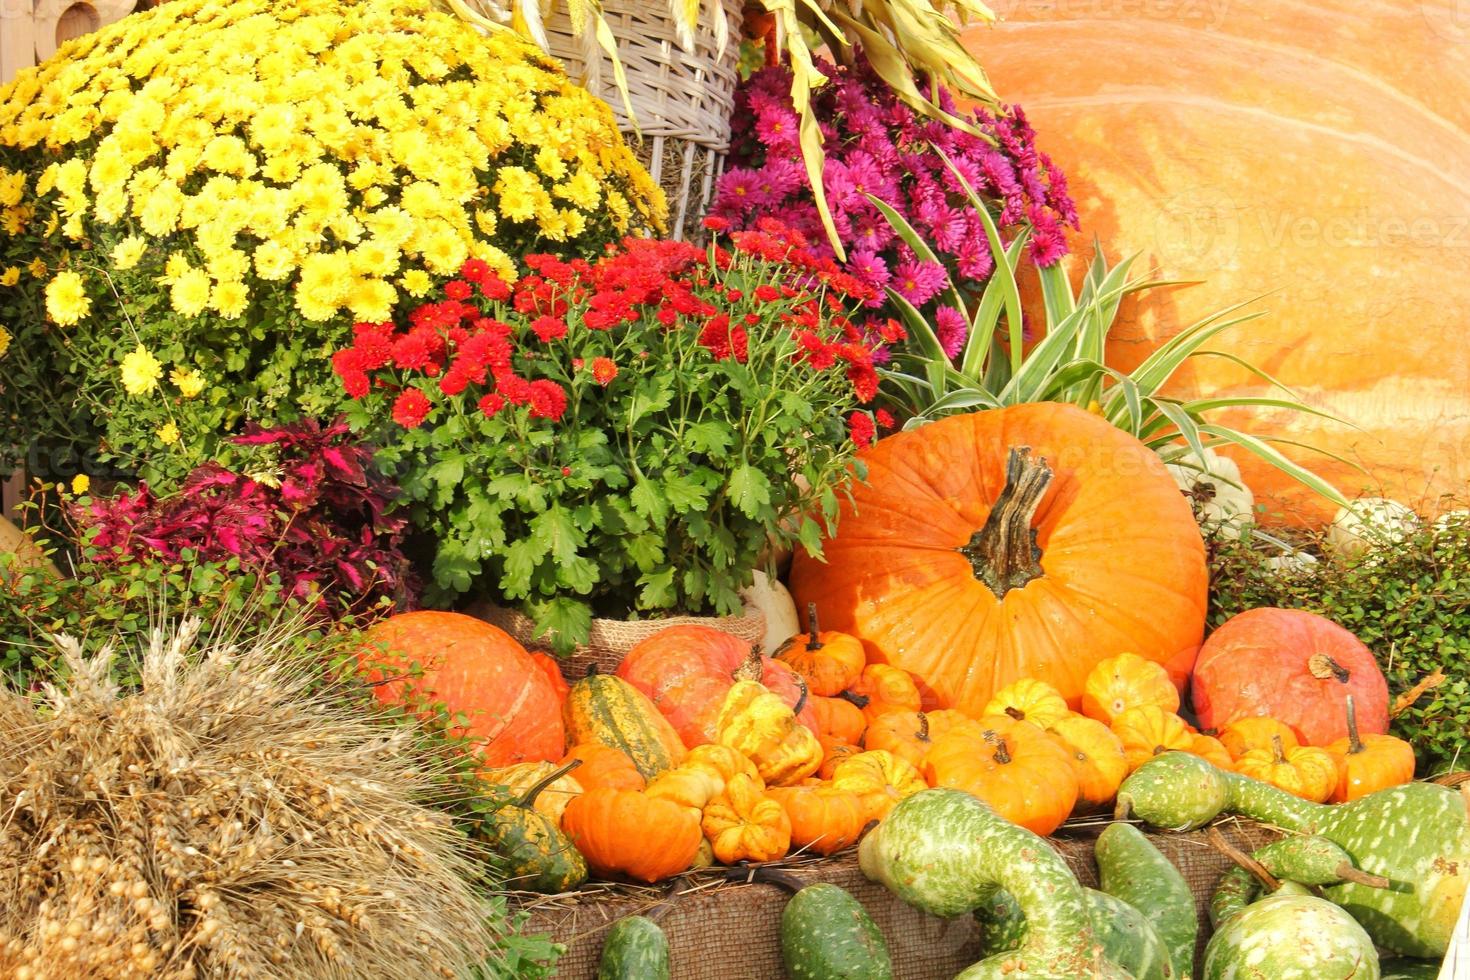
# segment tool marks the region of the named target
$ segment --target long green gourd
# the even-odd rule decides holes
[[[1340,847],[1322,836],[1300,835],[1280,839],[1257,850],[1250,855],[1266,872],[1286,883],[1314,886],[1332,885],[1351,880],[1373,887],[1388,887],[1388,879],[1366,874],[1353,866],[1350,856]],[[1216,927],[1259,897],[1262,887],[1260,880],[1246,868],[1238,866],[1226,872],[1212,897],[1209,911],[1212,924]]]
[[[1095,936],[1103,949],[1104,956],[1138,980],[1181,980],[1174,969],[1168,949],[1143,912],[1121,899],[1095,889],[1084,888]],[[980,954],[987,957],[1022,947],[1026,938],[1026,919],[1018,904],[1005,890],[997,889],[994,896],[976,909],[974,915],[981,928]]]
[[[1350,912],[1380,947],[1410,956],[1442,957],[1446,952],[1470,878],[1470,813],[1462,793],[1428,783],[1411,783],[1386,789],[1345,804],[1313,804],[1253,779],[1218,770],[1200,757],[1171,751],[1149,761],[1126,780],[1119,790],[1117,816],[1135,815],[1154,826],[1185,831],[1201,826],[1228,810],[1292,831],[1324,837],[1341,847],[1359,870],[1389,879],[1385,889],[1350,880],[1323,888],[1323,896]]]
[[[1125,901],[1143,913],[1167,948],[1174,975],[1187,980],[1192,974],[1198,934],[1198,922],[1192,890],[1175,866],[1133,825],[1114,823],[1105,828],[1095,843],[1094,850],[1102,890]]]
[[[880,882],[909,905],[944,918],[971,912],[1001,888],[1013,895],[1027,921],[1027,936],[1020,948],[989,956],[963,971],[956,980],[1131,980],[1130,974],[1106,957],[1094,933],[1084,890],[1060,856],[1041,837],[1003,819],[969,793],[950,789],[929,789],[902,800],[882,823],[864,838],[859,850],[860,866],[868,878]]]

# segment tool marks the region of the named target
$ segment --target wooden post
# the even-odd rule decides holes
[[[0,84],[10,81],[18,72],[50,57],[60,44],[118,20],[137,7],[137,0],[0,0]]]

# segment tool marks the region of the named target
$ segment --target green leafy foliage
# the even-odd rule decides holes
[[[1440,670],[1446,677],[1393,719],[1391,731],[1413,743],[1421,775],[1433,775],[1470,764],[1470,519],[1448,519],[1352,562],[1326,557],[1313,541],[1302,545],[1320,556],[1317,562],[1291,562],[1286,571],[1279,568],[1280,542],[1257,531],[1214,540],[1210,625],[1214,628],[1239,611],[1264,606],[1306,609],[1329,618],[1351,631],[1372,649],[1388,679],[1391,695],[1398,696]]]

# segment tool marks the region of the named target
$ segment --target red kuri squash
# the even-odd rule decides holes
[[[545,673],[521,645],[498,628],[469,616],[449,612],[417,611],[392,616],[367,630],[359,656],[372,679],[384,681],[374,688],[377,698],[388,704],[442,702],[450,713],[467,717],[464,733],[480,741],[486,767],[499,767],[521,762],[556,761],[565,749],[560,700]],[[415,676],[408,676],[415,665],[419,668]]]
[[[1281,721],[1299,733],[1305,744],[1319,746],[1347,737],[1346,696],[1354,695],[1358,726],[1363,734],[1385,734],[1388,728],[1388,693],[1386,681],[1371,652],[1351,632],[1323,617],[1301,610],[1258,608],[1234,616],[1211,635],[1201,649],[1191,687],[1196,714],[1202,728],[1222,728],[1240,717],[1267,716]]]
[[[1160,663],[1199,643],[1204,623],[1207,580],[1202,539],[1187,503],[1153,451],[1097,416],[1064,404],[1026,404],[942,420],[883,439],[863,454],[869,474],[842,509],[836,536],[825,544],[825,562],[797,552],[792,569],[792,588],[800,602],[817,602],[830,626],[863,639],[870,661],[901,666],[921,682],[925,709],[947,706],[978,714],[998,688],[1028,676],[1051,684],[1073,705],[1079,704],[1085,678],[1097,662],[1128,650]]]
[[[728,633],[701,625],[683,625],[667,628],[637,644],[622,660],[615,674],[648,696],[674,727],[688,748],[715,741],[716,725],[723,698],[737,679],[755,680],[780,697],[790,708],[802,701],[802,683],[791,667],[760,654],[759,649]],[[797,719],[815,734],[820,734],[820,727],[813,713],[804,705]]]

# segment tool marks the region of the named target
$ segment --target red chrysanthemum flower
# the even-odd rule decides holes
[[[413,429],[421,425],[430,412],[432,406],[424,393],[416,388],[408,388],[399,394],[393,405],[392,416],[395,422],[408,429]]]
[[[593,359],[591,366],[593,378],[599,384],[605,386],[612,382],[617,376],[619,369],[614,361],[606,357],[598,357]]]
[[[854,443],[861,449],[870,445],[876,433],[873,419],[867,414],[863,412],[852,412],[848,420],[851,437]]]
[[[769,284],[764,284],[757,287],[754,292],[756,298],[763,303],[768,303],[776,300],[781,296],[780,292],[776,287]]]
[[[491,393],[484,396],[479,400],[478,405],[479,410],[484,414],[486,418],[490,418],[497,414],[504,406],[506,402],[504,397],[498,393]]]
[[[544,418],[554,421],[560,420],[566,409],[567,399],[565,391],[556,383],[545,379],[530,382],[531,417]]]
[[[543,315],[532,321],[531,328],[536,335],[544,344],[566,336],[567,326],[564,321],[555,317]]]
[[[445,296],[452,300],[461,301],[469,299],[472,294],[472,287],[469,281],[461,279],[455,279],[446,283],[444,287]]]

